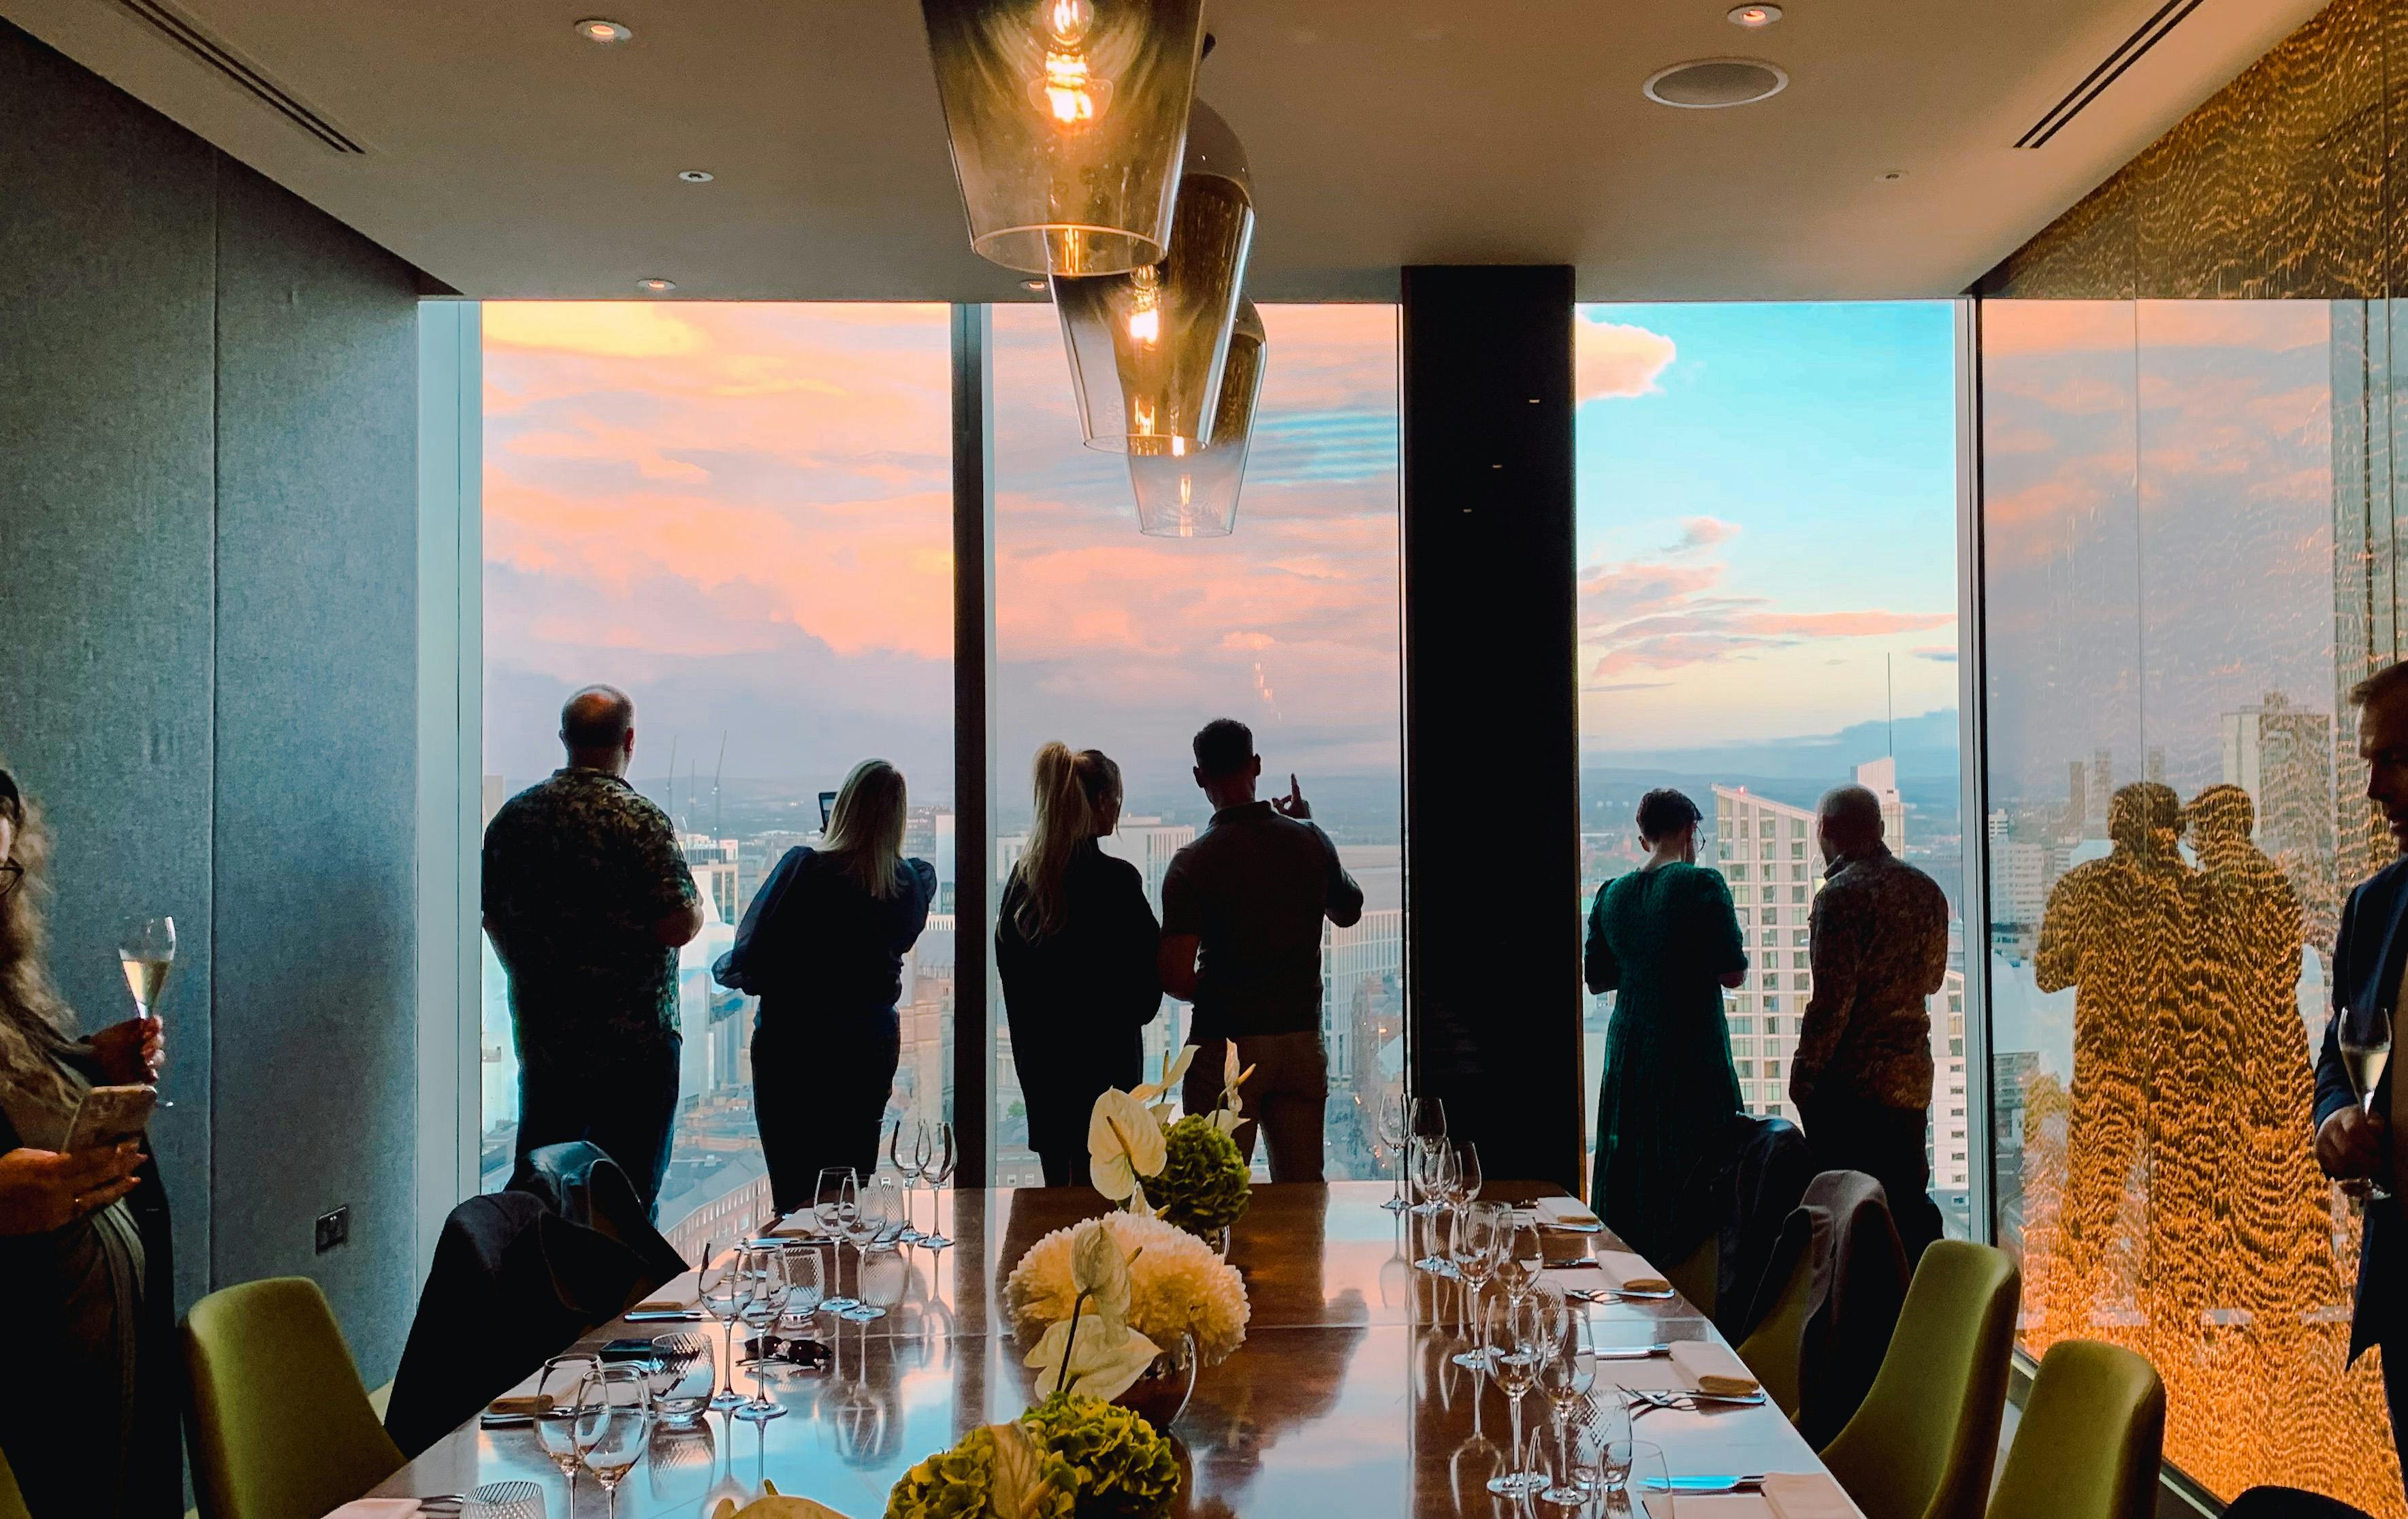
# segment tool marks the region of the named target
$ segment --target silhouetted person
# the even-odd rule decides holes
[[[821,1168],[844,1165],[865,1179],[877,1171],[880,1136],[900,1053],[901,962],[924,929],[938,885],[933,867],[900,853],[909,809],[905,778],[890,763],[872,758],[854,767],[835,799],[822,846],[789,849],[761,884],[738,928],[734,945],[712,967],[719,983],[759,997],[752,1052],[756,1121],[777,1210],[783,1214],[809,1208]]]
[[[1200,1046],[1182,1090],[1183,1108],[1192,1114],[1218,1107],[1226,1041],[1235,1039],[1240,1065],[1256,1068],[1241,1092],[1246,1123],[1234,1137],[1250,1164],[1257,1128],[1265,1135],[1272,1181],[1322,1181],[1327,1064],[1321,1028],[1323,921],[1350,927],[1362,918],[1364,893],[1340,864],[1335,844],[1317,827],[1293,774],[1290,795],[1274,802],[1255,800],[1262,766],[1248,727],[1226,717],[1208,724],[1194,738],[1195,780],[1216,810],[1205,832],[1177,853],[1165,877],[1161,981],[1166,991],[1195,1005],[1188,1042]]]
[[[679,1081],[678,950],[699,933],[704,921],[700,899],[669,818],[624,780],[635,748],[634,703],[624,692],[598,684],[573,694],[563,709],[560,734],[567,763],[549,779],[509,798],[489,823],[483,843],[483,924],[507,971],[520,1066],[519,1163],[544,1145],[584,1139],[597,1145],[624,1169],[648,1206],[654,1206],[667,1165]]]
[[[1130,1089],[1145,1081],[1140,1030],[1160,1011],[1159,928],[1136,867],[1104,853],[1099,842],[1116,829],[1123,800],[1121,774],[1113,761],[1093,749],[1075,754],[1058,741],[1041,747],[1034,763],[1035,819],[1025,851],[1015,864],[999,905],[996,933],[996,962],[1033,1148],[1049,1186],[1088,1183],[1087,1129],[1095,1098],[1108,1088]]]
[[[1930,1197],[1927,1140],[1934,1069],[1927,997],[1942,988],[1947,968],[1949,908],[1944,893],[1926,873],[1898,858],[1887,846],[1879,799],[1863,785],[1846,785],[1827,793],[1818,807],[1817,830],[1827,878],[1811,909],[1812,994],[1803,1012],[1788,1086],[1819,1169],[1861,1171],[1882,1182],[1910,1268],[1942,1232],[1942,1219]]]
[[[2326,1172],[2338,1179],[2373,1181],[2391,1195],[2366,1202],[2350,1361],[2370,1347],[2379,1347],[2395,1441],[2408,1469],[2408,1220],[2399,1195],[2408,1177],[2408,1103],[2393,1061],[2365,1104],[2353,1087],[2342,1044],[2366,1041],[2379,1014],[2397,1046],[2403,967],[2408,969],[2408,858],[2387,866],[2352,891],[2344,908],[2331,980],[2334,1003],[2316,1068],[2315,1111],[2316,1155]],[[2369,767],[2365,795],[2379,808],[2396,847],[2408,856],[2408,664],[2394,664],[2360,682],[2349,695],[2358,709],[2358,752]]]
[[[2070,1173],[2059,1218],[2064,1245],[2047,1304],[2056,1333],[2088,1334],[2087,1311],[2100,1302],[2105,1252],[2114,1237],[2135,1164],[2147,1159],[2158,1038],[2165,1008],[2178,1000],[2185,969],[2193,958],[2190,873],[2176,851],[2184,822],[2177,795],[2162,784],[2143,781],[2119,788],[2109,800],[2110,855],[2068,870],[2050,894],[2034,957],[2035,984],[2042,993],[2076,987],[2073,1070],[2067,1142]]]
[[[1688,1256],[1717,1221],[1694,1202],[1699,1167],[1719,1159],[1728,1140],[1730,1119],[1742,1109],[1720,991],[1742,984],[1748,964],[1728,887],[1720,872],[1696,865],[1698,808],[1684,793],[1668,788],[1647,792],[1637,809],[1637,832],[1650,856],[1643,867],[1601,885],[1591,909],[1584,952],[1584,981],[1591,993],[1615,992],[1600,1086],[1591,1202],[1605,1224],[1633,1249],[1667,1267]]]

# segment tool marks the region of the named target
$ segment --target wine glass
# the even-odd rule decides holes
[[[1482,1348],[1486,1356],[1488,1369],[1509,1398],[1510,1423],[1509,1464],[1515,1469],[1490,1479],[1486,1485],[1492,1493],[1516,1497],[1534,1492],[1545,1484],[1546,1477],[1524,1467],[1522,1400],[1535,1384],[1541,1355],[1541,1341],[1535,1308],[1530,1299],[1514,1300],[1492,1299],[1486,1304],[1480,1323]]]
[[[695,1427],[715,1389],[716,1367],[707,1337],[691,1333],[656,1336],[652,1342],[652,1356],[648,1372],[649,1386],[662,1426],[666,1429],[688,1430]]]
[[[1549,1502],[1564,1505],[1584,1503],[1589,1494],[1578,1485],[1570,1441],[1574,1415],[1585,1404],[1596,1382],[1595,1346],[1585,1305],[1566,1305],[1557,1340],[1539,1367],[1539,1385],[1550,1400],[1558,1458],[1554,1483],[1541,1494]]]
[[[881,1230],[872,1242],[872,1251],[896,1251],[907,1238],[915,1238],[908,1232],[909,1206],[909,1192],[898,1186],[893,1178],[879,1177],[872,1182],[872,1190],[877,1203]]]
[[[787,1410],[767,1397],[761,1369],[767,1348],[760,1342],[783,1316],[793,1291],[783,1246],[741,1249],[738,1253],[739,1268],[750,1283],[750,1291],[740,1311],[743,1322],[755,1333],[752,1354],[744,1364],[754,1373],[754,1396],[732,1410],[734,1417],[751,1422],[760,1422],[783,1416]]]
[[[925,1174],[929,1158],[927,1128],[924,1121],[917,1122],[912,1147],[907,1152],[903,1145],[905,1119],[897,1117],[889,1135],[888,1158],[904,1179],[903,1188],[904,1197],[903,1226],[896,1239],[905,1242],[916,1241],[923,1237],[912,1225],[910,1205],[910,1193],[913,1184]]]
[[[1458,1202],[1475,1199],[1480,1196],[1483,1184],[1483,1175],[1476,1144],[1467,1141],[1456,1147],[1455,1168],[1450,1181],[1449,1202]]]
[[[1417,1135],[1410,1141],[1409,1159],[1412,1183],[1417,1198],[1412,1205],[1412,1212],[1426,1216],[1436,1213],[1443,1205],[1438,1195],[1437,1181],[1444,1166],[1452,1163],[1453,1152],[1442,1133],[1435,1135]]]
[[[1562,1287],[1542,1278],[1533,1282],[1529,1296],[1535,1305],[1536,1323],[1542,1351],[1551,1354],[1570,1334],[1573,1306]]]
[[[950,1187],[958,1161],[954,1127],[951,1122],[939,1120],[931,1133],[930,1158],[924,1165],[923,1174],[932,1193],[932,1227],[919,1241],[924,1247],[933,1251],[941,1251],[955,1242],[939,1231],[938,1205],[939,1193]]]
[[[609,1498],[608,1519],[615,1519],[615,1497],[618,1486],[646,1453],[652,1428],[653,1409],[641,1369],[634,1366],[606,1366],[587,1376],[578,1400],[575,1422],[575,1443],[580,1461],[601,1483]]]
[[[1518,1303],[1530,1295],[1543,1268],[1541,1236],[1535,1225],[1512,1216],[1507,1223],[1508,1238],[1501,1243],[1496,1278],[1504,1288],[1509,1299]]]
[[[877,1189],[860,1187],[858,1179],[848,1173],[838,1200],[837,1225],[841,1240],[853,1245],[856,1253],[856,1281],[865,1265],[868,1250],[886,1227]],[[839,1317],[864,1323],[885,1315],[885,1309],[855,1297],[838,1312]]]
[[[1456,1209],[1448,1252],[1456,1275],[1469,1288],[1468,1317],[1474,1326],[1478,1323],[1484,1287],[1496,1275],[1502,1242],[1511,1238],[1511,1210],[1500,1203],[1469,1201]],[[1476,1369],[1485,1367],[1484,1354],[1476,1346],[1453,1356],[1455,1364]]]
[[[752,1279],[743,1268],[743,1251],[736,1248],[713,1261],[706,1246],[704,1263],[698,1273],[698,1296],[701,1305],[723,1326],[725,1353],[721,1361],[719,1386],[709,1406],[724,1412],[739,1407],[745,1400],[733,1388],[734,1350],[733,1336],[735,1323],[742,1315],[752,1291]]]
[[[1417,1102],[1401,1088],[1383,1094],[1376,1117],[1376,1135],[1383,1146],[1389,1152],[1394,1187],[1391,1197],[1382,1207],[1391,1211],[1401,1211],[1408,1206],[1403,1192],[1406,1157],[1404,1147],[1414,1133]]]
[[[543,1365],[536,1381],[532,1424],[538,1449],[558,1466],[568,1487],[573,1509],[577,1476],[580,1464],[575,1438],[576,1412],[585,1379],[601,1369],[600,1357],[589,1353],[572,1353],[550,1358]]]
[[[854,1174],[850,1167],[834,1166],[823,1168],[818,1173],[813,1196],[812,1213],[821,1233],[834,1241],[841,1241],[842,1234],[839,1219],[847,1188],[854,1183]],[[841,1286],[841,1245],[832,1244],[835,1260],[827,1281],[829,1291],[821,1305],[825,1311],[839,1314],[854,1306],[854,1299],[843,1294]]]
[[[1456,1183],[1456,1156],[1453,1148],[1441,1139],[1421,1140],[1415,1153],[1414,1168],[1417,1185],[1425,1200],[1414,1211],[1427,1215],[1432,1235],[1427,1252],[1414,1262],[1417,1268],[1440,1275],[1451,1274],[1451,1264],[1436,1243],[1435,1233],[1439,1216],[1451,1206],[1448,1200]]]
[[[127,919],[118,940],[121,967],[139,1018],[158,1020],[158,1007],[176,956],[177,938],[173,918],[165,916]],[[170,1100],[159,1099],[155,1105],[164,1108],[175,1106]]]
[[[2369,1119],[2379,1119],[2377,1090],[2386,1069],[2392,1044],[2392,1028],[2388,1016],[2379,1004],[2358,1015],[2344,1010],[2339,1042],[2344,1065],[2352,1087]],[[2390,1197],[2388,1190],[2370,1182],[2363,1190],[2370,1198],[2382,1199]]]

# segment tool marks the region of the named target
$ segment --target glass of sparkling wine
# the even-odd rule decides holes
[[[2344,1068],[2368,1117],[2381,1119],[2377,1110],[2377,1089],[2387,1068],[2393,1041],[2389,1016],[2379,1006],[2355,1016],[2344,1010],[2340,1045]],[[2390,1194],[2381,1186],[2369,1184],[2367,1195],[2377,1199],[2386,1198]]]
[[[176,955],[177,939],[173,918],[159,916],[128,920],[121,936],[119,949],[121,967],[139,1017],[157,1019],[157,1008]],[[172,1107],[174,1103],[161,1099],[157,1107]]]

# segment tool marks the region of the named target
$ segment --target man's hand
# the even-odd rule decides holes
[[[83,1219],[127,1195],[137,1184],[134,1174],[143,1159],[138,1144],[130,1139],[116,1145],[66,1154],[22,1148],[0,1154],[0,1237],[48,1233]]]
[[[156,1018],[136,1018],[95,1032],[88,1039],[100,1073],[108,1084],[155,1084],[164,1067],[163,1024]]]
[[[1311,805],[1301,795],[1297,776],[1291,773],[1291,794],[1285,798],[1272,797],[1272,807],[1283,815],[1299,821],[1309,821],[1312,816]]]
[[[2318,1128],[2315,1138],[2316,1159],[2327,1174],[2341,1181],[2372,1178],[2383,1168],[2387,1139],[2383,1125],[2366,1112],[2360,1105],[2352,1104],[2337,1111]]]

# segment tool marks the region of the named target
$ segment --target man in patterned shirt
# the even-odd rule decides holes
[[[614,687],[591,686],[573,695],[563,709],[560,736],[568,762],[549,779],[509,799],[492,819],[483,842],[483,924],[507,971],[521,1073],[517,1161],[546,1144],[590,1139],[622,1166],[649,1207],[655,1205],[667,1163],[679,1080],[678,950],[701,932],[701,901],[667,816],[624,781],[635,745],[633,702]]]
[[[1818,838],[1827,865],[1826,882],[1813,902],[1811,923],[1813,992],[1803,1013],[1788,1086],[1819,1169],[1861,1171],[1883,1182],[1910,1267],[1942,1232],[1942,1220],[1930,1196],[1926,1138],[1934,1071],[1926,997],[1941,989],[1947,969],[1949,909],[1943,891],[1926,873],[1900,860],[1886,847],[1879,800],[1869,789],[1852,784],[1827,793],[1818,809]]]

